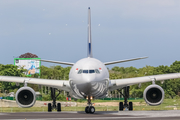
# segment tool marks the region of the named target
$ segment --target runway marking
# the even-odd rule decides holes
[[[28,120],[62,120],[66,119],[67,120],[71,119],[72,120],[72,119],[75,120],[79,119],[77,120],[82,119],[124,119],[137,118],[148,118],[146,117],[94,117],[90,118],[46,118],[48,119],[44,118],[31,119],[25,118]],[[18,120],[16,119],[3,119],[6,120]],[[26,120],[24,119],[17,119],[20,120]]]

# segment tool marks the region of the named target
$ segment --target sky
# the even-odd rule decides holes
[[[107,66],[107,67],[111,68],[115,66],[124,67],[128,67],[133,66],[139,68],[144,67],[147,65],[153,66],[166,65],[170,65],[175,61],[180,60],[180,56],[179,52],[180,48],[180,0],[0,0],[0,64],[13,64],[14,58],[28,52],[38,55],[40,58],[50,60],[70,62],[74,63],[83,58],[87,57],[87,27],[88,7],[92,8],[91,9],[92,49],[93,57],[103,62],[107,62],[146,56],[150,58],[129,62],[116,64]],[[49,66],[58,65],[51,63],[42,63],[42,65]],[[61,66],[65,67],[67,66],[63,65]]]

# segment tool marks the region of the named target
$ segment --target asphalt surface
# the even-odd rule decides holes
[[[46,112],[22,113],[0,113],[0,119],[7,120],[118,120],[116,119],[123,120],[145,120],[143,119],[150,120],[180,120],[180,110],[172,110],[168,111],[128,111],[112,112],[108,111],[106,112],[102,111],[104,112],[99,111],[93,114],[87,114],[84,112],[54,112],[50,113]]]

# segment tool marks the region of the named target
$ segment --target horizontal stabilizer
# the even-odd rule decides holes
[[[34,59],[34,60],[46,62],[54,63],[61,64],[70,65],[74,65],[74,63],[65,62],[57,61],[50,60],[46,60],[40,59],[42,60],[36,59]]]
[[[131,61],[142,59],[149,58],[147,57],[142,57],[138,58],[128,59],[116,61],[109,62],[103,63],[106,65],[114,64],[119,63]]]

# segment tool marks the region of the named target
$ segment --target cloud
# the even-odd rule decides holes
[[[51,35],[51,33],[48,34]]]
[[[97,25],[100,26],[100,24]]]

